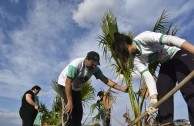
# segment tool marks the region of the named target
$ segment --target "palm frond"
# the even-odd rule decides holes
[[[178,30],[177,27],[173,28],[172,27],[173,24],[168,22],[170,21],[169,20],[170,16],[168,15],[166,10],[163,10],[163,11],[160,17],[157,21],[155,25],[153,26],[155,27],[151,29],[153,30],[151,31],[158,32],[169,35],[174,35],[176,34]],[[154,75],[156,78],[155,73],[155,72],[159,64],[159,61],[155,61],[157,62],[154,62],[150,64],[149,65],[149,70],[153,76]]]
[[[82,90],[81,95],[83,106],[84,106],[89,102],[95,98],[94,95],[95,97],[94,90],[94,89],[91,85],[91,81],[89,81],[85,83],[82,87],[81,92]]]
[[[95,103],[91,105],[90,109],[93,114],[94,110],[99,108],[98,105],[100,104],[97,103]]]
[[[164,33],[166,30],[166,25],[168,22],[169,15],[167,15],[167,11],[165,10],[164,9],[160,17],[157,21],[153,28],[152,27],[152,31],[157,32]]]
[[[158,32],[169,35],[175,35],[176,34],[178,30],[177,27],[172,28],[173,23],[171,22],[170,24],[169,20],[170,16],[168,15],[166,10],[163,10],[163,11],[160,17],[157,21],[152,29],[152,31],[157,32]]]
[[[52,80],[52,85],[51,85],[54,90],[57,94],[58,96],[59,94],[58,84],[56,80]]]
[[[98,36],[99,40],[99,45],[102,45],[103,51],[103,53],[105,57],[105,59],[111,59],[107,57],[107,51],[111,51],[112,50],[111,46],[114,41],[114,33],[119,31],[118,30],[116,19],[112,13],[111,12],[107,12],[103,17],[102,22],[101,28],[102,28],[103,35],[100,35]]]
[[[99,41],[101,46],[102,44],[103,52],[104,50],[105,59],[113,59],[115,62],[115,64],[111,66],[114,66],[116,70],[118,77],[121,73],[123,75],[126,82],[126,84],[130,86],[129,89],[129,94],[130,100],[135,117],[137,117],[138,114],[139,116],[139,111],[137,103],[134,96],[134,93],[131,82],[131,76],[132,72],[133,64],[131,59],[128,59],[128,62],[127,62],[123,65],[119,59],[117,55],[111,46],[114,41],[114,33],[119,31],[118,30],[116,19],[112,13],[108,12],[104,15],[102,23],[102,35],[99,36]],[[130,31],[128,34],[128,35],[132,40],[134,35],[131,32]],[[107,58],[107,55],[106,55],[108,51],[111,53],[111,57]]]

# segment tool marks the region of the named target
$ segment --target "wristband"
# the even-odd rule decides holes
[[[115,84],[111,87],[113,88],[118,84]]]

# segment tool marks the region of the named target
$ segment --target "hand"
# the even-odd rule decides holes
[[[123,87],[123,92],[127,93],[129,88],[130,87],[127,86]]]
[[[71,113],[73,109],[73,105],[72,101],[67,101],[69,102],[65,105],[64,110],[65,114],[70,113]]]
[[[37,110],[39,110],[39,106],[35,105],[34,108]]]
[[[39,108],[38,111],[43,113],[44,112],[43,109]]]
[[[157,110],[158,112],[158,108],[155,108],[152,106],[158,102],[157,98],[151,98],[150,103],[146,109],[146,110],[151,117]]]

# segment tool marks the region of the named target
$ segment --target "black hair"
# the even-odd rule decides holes
[[[91,59],[92,59],[96,56],[99,58],[100,57],[98,53],[94,51],[91,51],[87,53],[87,57]]]
[[[92,57],[87,55],[88,56],[86,56],[88,60],[92,60]]]
[[[117,32],[115,32],[114,35],[114,42],[112,44],[112,48],[114,52],[117,56],[121,62],[122,65],[125,66],[124,64],[128,61],[128,58],[130,58],[129,50],[128,49],[128,45],[131,45],[132,43],[132,39],[128,36],[124,34]]]
[[[31,90],[38,89],[36,90],[41,90],[41,88],[37,85],[33,86],[31,89]]]
[[[103,96],[104,94],[104,92],[103,91],[99,91],[97,95],[98,96]]]

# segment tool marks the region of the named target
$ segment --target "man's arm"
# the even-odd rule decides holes
[[[194,54],[194,45],[193,45],[190,43],[186,41],[182,43],[184,44],[181,45],[181,49],[182,49],[192,54]]]
[[[65,90],[67,98],[67,104],[65,106],[65,113],[66,113],[70,112],[71,114],[73,107],[72,94],[72,90],[71,83],[72,79],[68,77],[67,76],[66,83]]]
[[[34,106],[34,107],[37,111],[39,108],[39,106],[33,101],[32,96],[31,94],[26,94],[26,96],[25,97],[27,102],[33,106]]]
[[[119,85],[111,80],[104,76],[100,78],[100,80],[109,86],[123,92],[128,92],[128,86],[123,87]]]

